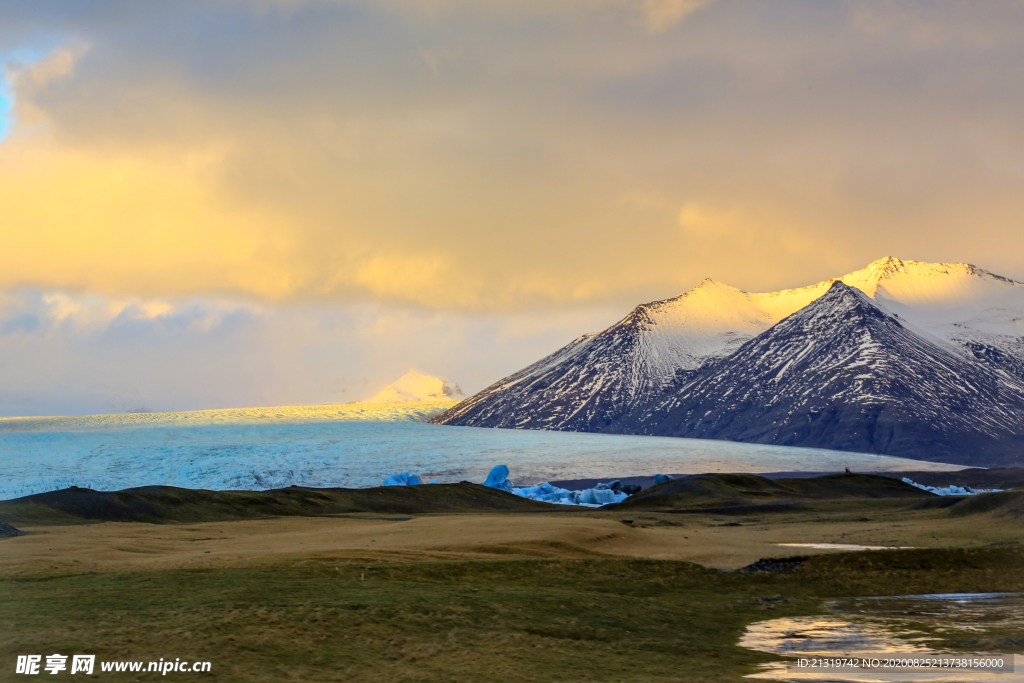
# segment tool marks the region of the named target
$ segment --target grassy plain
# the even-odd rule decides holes
[[[923,505],[916,499],[813,501],[796,508],[750,514],[676,513],[616,510],[385,515],[372,513],[170,524],[121,522],[69,525],[20,525],[27,535],[0,541],[0,680],[18,680],[13,665],[16,654],[90,653],[102,660],[211,660],[211,674],[167,674],[181,681],[735,681],[775,656],[746,650],[736,644],[746,625],[767,618],[822,614],[824,599],[847,596],[1024,590],[1024,529],[1017,496],[1002,500],[967,510]],[[811,557],[792,573],[734,572],[760,558],[788,555]],[[915,547],[911,549],[840,553],[776,545],[814,542]],[[1024,652],[1004,644],[1024,634],[989,633],[971,647]],[[159,674],[95,674],[102,680],[157,680]],[[967,639],[967,634],[945,633],[947,646]]]

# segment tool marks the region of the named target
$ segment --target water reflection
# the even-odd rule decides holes
[[[920,624],[939,634],[965,631],[982,635],[992,629],[1015,630],[1024,635],[1024,594],[989,593],[985,594],[953,594],[855,598],[830,601],[826,606],[834,615],[827,616],[772,619],[750,625],[740,642],[741,647],[792,657],[834,657],[856,655],[883,658],[899,654],[920,657],[943,656],[944,652],[928,647],[935,637],[915,628],[911,624]],[[793,670],[787,662],[763,665],[761,671],[748,677],[784,681],[879,681],[980,682],[1024,683],[1024,657],[1017,656],[1016,672],[994,671],[930,671],[854,670],[836,671]],[[1014,641],[1005,641],[1008,650],[1021,649]]]
[[[779,543],[775,545],[790,547],[803,547],[817,549],[826,549],[850,551],[873,550],[914,549],[914,547],[904,546],[872,546],[852,544],[812,543]]]

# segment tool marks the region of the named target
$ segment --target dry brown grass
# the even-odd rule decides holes
[[[167,525],[120,523],[25,528],[27,536],[0,540],[0,661],[10,664],[15,653],[92,652],[104,659],[194,658],[214,661],[214,673],[180,680],[237,681],[734,681],[771,656],[746,651],[735,644],[747,623],[769,617],[818,613],[824,596],[1024,589],[1023,530],[1017,518],[988,514],[951,518],[942,510],[909,510],[905,501],[820,504],[807,510],[756,516],[593,512],[424,515],[397,522],[364,515]],[[741,567],[762,557],[814,553],[775,545],[788,541],[920,546],[926,550],[824,554],[790,575],[741,574],[715,570]],[[103,674],[106,680],[147,680],[146,676]],[[787,595],[787,603],[764,603],[757,598]]]

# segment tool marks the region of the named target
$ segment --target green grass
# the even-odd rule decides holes
[[[17,680],[12,667],[15,654],[85,653],[98,655],[98,660],[176,658],[212,661],[213,673],[201,675],[167,674],[179,680],[230,681],[735,681],[772,656],[749,651],[735,645],[747,624],[772,617],[820,614],[823,598],[956,591],[1024,591],[1024,548],[1012,548],[888,551],[817,556],[789,575],[743,574],[710,570],[685,562],[597,559],[485,561],[355,565],[319,560],[263,569],[239,568],[24,577],[0,581],[0,680]],[[157,674],[99,674],[103,680],[152,680]],[[758,600],[779,596],[787,600],[769,604]]]

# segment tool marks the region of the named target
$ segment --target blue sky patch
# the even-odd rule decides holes
[[[6,137],[11,125],[13,97],[5,83],[0,79],[0,142]]]
[[[42,60],[49,51],[23,47],[8,53],[0,54],[0,143],[10,134],[15,121],[13,108],[15,96],[7,79],[8,75],[4,67],[7,63],[24,66],[35,64]]]

